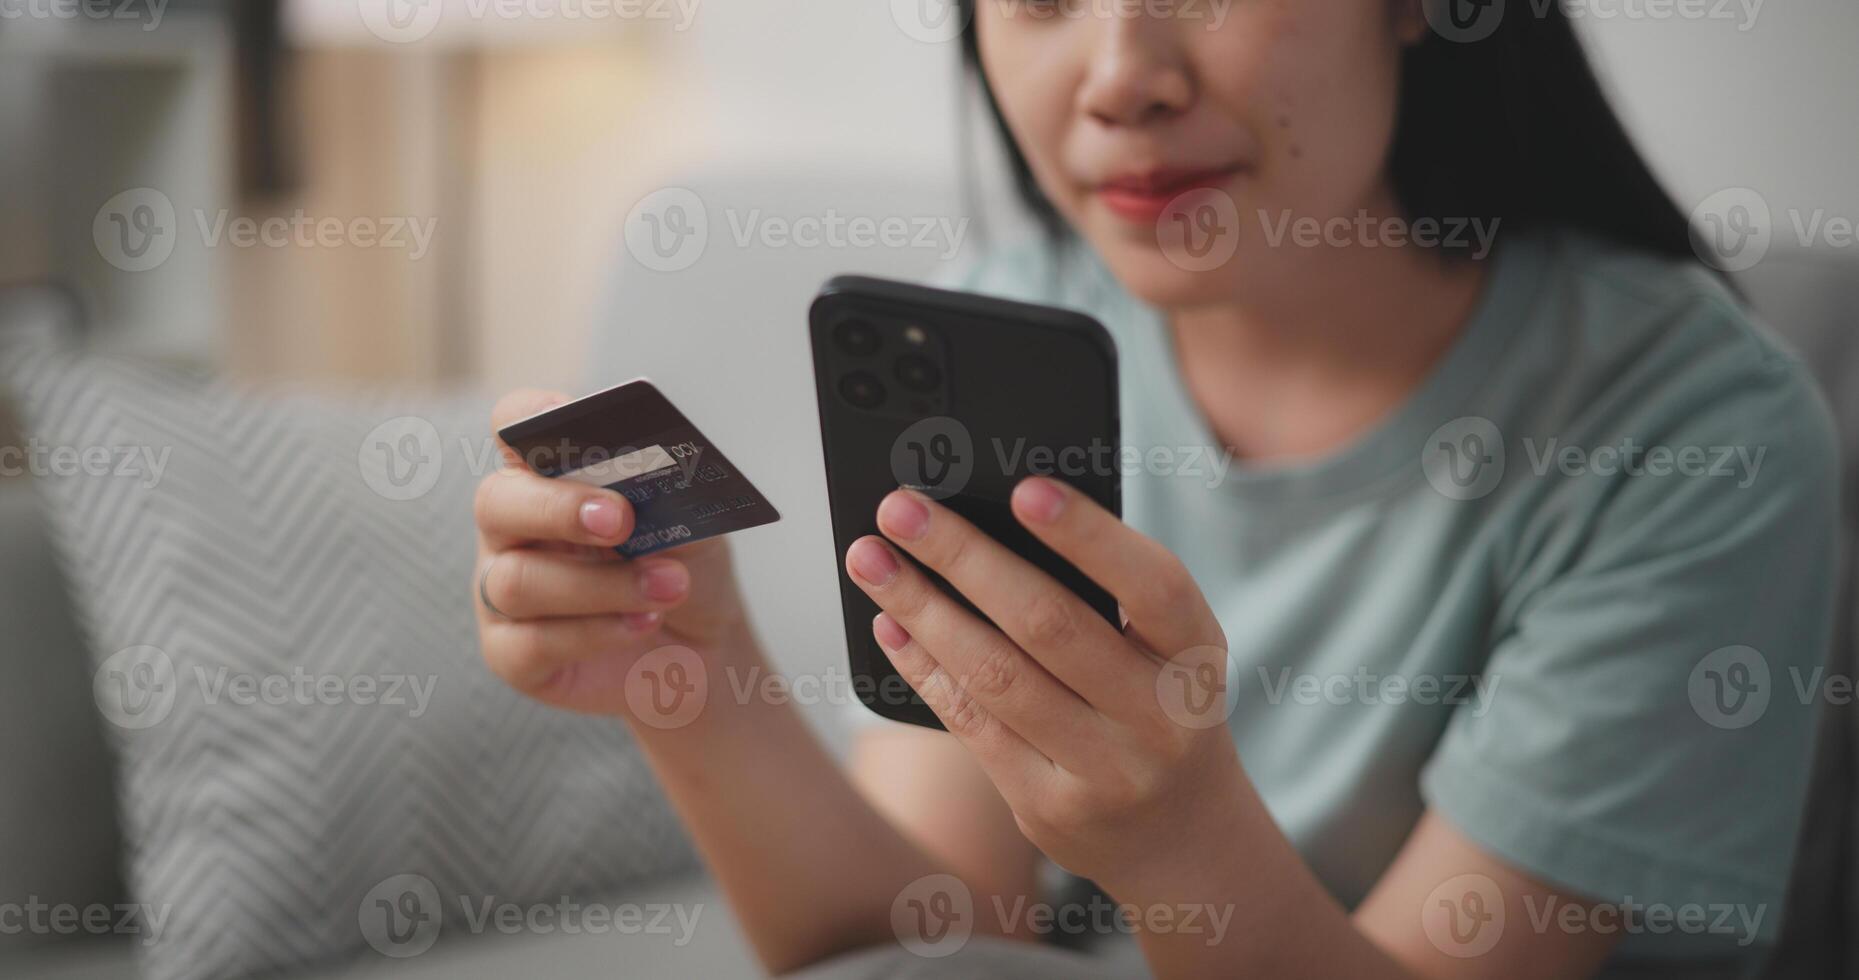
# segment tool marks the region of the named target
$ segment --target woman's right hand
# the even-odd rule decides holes
[[[580,712],[630,716],[624,683],[633,664],[648,652],[669,645],[688,646],[707,659],[731,645],[747,642],[745,614],[724,541],[715,538],[630,561],[612,550],[634,531],[634,514],[628,500],[613,491],[539,476],[500,441],[504,465],[482,482],[475,502],[480,551],[473,586],[483,654],[489,667],[513,688],[544,703]],[[493,411],[493,430],[570,400],[558,393],[520,389],[502,398]]]
[[[485,480],[478,495],[479,572],[492,607],[479,612],[483,654],[493,670],[518,690],[550,705],[624,718],[769,974],[781,975],[853,948],[895,940],[891,912],[901,893],[930,875],[961,872],[979,888],[975,902],[1029,902],[1035,899],[1035,853],[966,750],[928,733],[907,732],[863,753],[861,770],[883,776],[868,784],[891,797],[896,824],[855,787],[791,698],[741,693],[735,678],[777,675],[750,632],[723,539],[710,539],[629,562],[612,551],[634,528],[631,507],[613,491],[537,476],[504,447],[506,467]],[[503,398],[493,414],[498,428],[568,400],[546,392],[518,392]],[[664,707],[658,696],[678,684],[671,668],[704,671],[708,697]],[[667,646],[689,647],[696,658],[678,652],[640,665],[640,658]],[[1000,931],[996,917],[977,917],[976,929]]]

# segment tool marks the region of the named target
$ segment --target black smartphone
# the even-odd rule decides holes
[[[878,608],[843,571],[849,545],[877,531],[875,513],[882,497],[904,485],[937,499],[1065,585],[1113,624],[1119,619],[1116,600],[1027,532],[1010,512],[1010,492],[1021,479],[1037,474],[1060,479],[1120,516],[1118,379],[1115,346],[1103,325],[1083,313],[867,277],[841,276],[826,282],[810,308],[810,335],[852,687],[865,705],[886,718],[933,728],[944,727],[892,666],[871,632]],[[939,585],[977,614],[975,607],[932,573]]]

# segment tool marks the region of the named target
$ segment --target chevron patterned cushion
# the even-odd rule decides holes
[[[507,691],[480,663],[471,613],[472,493],[489,456],[486,402],[469,399],[397,405],[386,399],[242,390],[204,376],[0,337],[0,376],[39,455],[49,516],[92,645],[97,703],[116,741],[131,890],[164,921],[141,936],[150,978],[266,975],[346,957],[419,954],[443,931],[464,931],[485,901],[549,904],[692,864],[692,850],[621,724],[544,710]]]

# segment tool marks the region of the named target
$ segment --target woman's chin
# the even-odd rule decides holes
[[[1147,243],[1120,242],[1097,251],[1108,270],[1131,295],[1151,306],[1164,309],[1182,309],[1232,302],[1240,290],[1236,255],[1214,263],[1210,263],[1211,256],[1176,255],[1152,241]]]

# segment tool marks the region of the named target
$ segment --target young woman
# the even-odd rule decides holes
[[[1118,336],[1127,442],[1150,460],[1210,447],[1237,460],[1222,476],[1157,464],[1127,478],[1125,522],[1051,480],[1028,479],[1012,497],[1018,519],[1120,599],[1128,624],[1120,631],[939,504],[901,490],[878,509],[884,536],[857,542],[844,569],[883,608],[873,632],[953,734],[888,726],[864,734],[845,775],[789,706],[716,698],[681,728],[632,725],[766,968],[783,973],[900,938],[891,915],[926,887],[962,890],[974,931],[1036,939],[1042,855],[1134,912],[1140,957],[1156,976],[1506,977],[1740,973],[1774,940],[1805,783],[1811,712],[1786,679],[1822,659],[1830,619],[1835,501],[1831,428],[1805,374],[1692,258],[1686,226],[1615,123],[1557,6],[1511,4],[1485,38],[1432,29],[1419,0],[1244,0],[1227,6],[983,0],[968,9],[966,48],[1011,146],[1022,190],[1051,223],[1054,242],[991,259],[960,286],[1089,309]],[[517,472],[487,479],[479,503],[483,655],[511,685],[553,706],[635,719],[623,682],[641,655],[670,643],[694,649],[712,681],[765,664],[718,542],[629,563],[612,557],[632,518],[619,496]],[[952,975],[1036,975],[1060,954],[980,938],[945,962]],[[1202,725],[1169,706],[1169,672],[1220,665],[1230,713]],[[527,391],[502,402],[499,424],[562,400]],[[923,567],[945,575],[992,623],[932,589]],[[1059,976],[1095,968],[1058,959]]]

